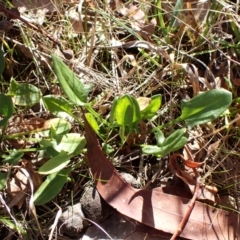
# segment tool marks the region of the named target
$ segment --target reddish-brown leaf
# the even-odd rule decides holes
[[[12,198],[11,202],[8,205],[9,207],[16,206],[20,209],[22,206],[26,198],[29,194],[33,194],[29,185],[29,179],[30,177],[33,185],[34,191],[36,191],[40,185],[42,181],[40,175],[36,172],[34,170],[30,162],[29,162],[25,160],[20,161],[22,165],[19,169],[14,177],[13,177],[8,186],[7,191],[10,195]],[[28,175],[27,177],[25,173],[20,169],[24,169],[27,171]]]
[[[95,180],[96,187],[103,199],[118,211],[128,217],[159,230],[170,233],[174,233],[178,227],[179,224],[187,211],[190,199],[185,197],[181,194],[178,197],[164,192],[164,189],[158,188],[151,191],[149,190],[137,190],[124,181],[111,163],[106,157],[100,147],[94,132],[83,115],[84,119],[87,145],[87,155],[90,167]],[[185,227],[180,236],[191,239],[224,239],[232,240],[240,237],[240,228],[238,225],[238,215],[234,213],[215,208],[199,202],[196,202],[195,206]]]

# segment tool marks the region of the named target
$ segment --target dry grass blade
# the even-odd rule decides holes
[[[19,223],[12,214],[11,211],[10,207],[8,206],[3,198],[2,194],[0,194],[0,200],[2,204],[5,208],[12,220],[14,221],[15,225],[20,227],[21,225]]]
[[[54,220],[54,222],[51,227],[51,231],[49,235],[48,240],[51,240],[53,237],[54,231],[56,228],[59,220],[62,214],[62,210],[61,207],[59,207],[56,203],[57,208],[59,209]]]
[[[30,192],[29,209],[30,214],[32,214],[38,227],[40,234],[43,240],[44,238],[43,233],[41,227],[40,223],[39,225],[38,217],[36,211],[36,209],[34,205],[33,195],[34,193],[37,189],[40,184],[39,182],[41,181],[39,177],[34,177],[34,175],[30,172],[26,170],[28,169],[22,168],[20,170],[27,178],[29,182],[30,190],[31,190]],[[25,168],[27,165],[29,164],[25,164]],[[29,167],[28,168],[29,170]]]
[[[85,219],[96,226],[103,232],[104,232],[109,239],[113,240],[113,239],[100,225],[91,220],[87,218],[83,218]]]

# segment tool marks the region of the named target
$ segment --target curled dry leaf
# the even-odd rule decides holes
[[[183,68],[187,73],[190,79],[193,89],[193,95],[195,96],[199,94],[199,79],[198,70],[194,64],[182,63],[184,64],[174,64],[173,66],[176,68]]]
[[[12,199],[10,203],[8,204],[10,208],[11,207],[16,206],[20,209],[22,206],[26,198],[29,194],[32,194],[30,189],[29,182],[29,178],[31,178],[33,184],[34,190],[35,191],[37,190],[40,185],[42,181],[40,175],[36,172],[34,170],[31,163],[25,160],[22,160],[21,164],[22,164],[15,175],[12,179],[8,185],[7,190]],[[23,167],[28,173],[29,177],[25,175],[24,171],[22,171]]]
[[[191,199],[184,197],[181,193],[177,196],[165,193],[166,189],[158,188],[151,190],[139,190],[132,187],[126,182],[122,178],[111,163],[106,157],[100,147],[95,134],[84,115],[83,115],[86,134],[87,148],[87,157],[95,181],[96,187],[98,191],[104,200],[122,214],[139,222],[159,230],[173,234],[178,227],[188,209],[188,205]],[[191,239],[216,239],[221,240],[225,239],[232,240],[240,237],[240,228],[238,224],[238,215],[234,213],[225,211],[197,202],[196,202],[192,212],[183,231],[180,236]]]
[[[197,180],[194,173],[197,170],[191,171],[191,169],[195,169],[200,167],[205,162],[196,162],[189,160],[184,159],[184,157],[180,154],[173,154],[170,158],[169,163],[169,167],[172,173],[174,174],[185,182],[189,188],[193,195],[195,190]],[[207,200],[212,203],[215,203],[215,196],[218,191],[216,187],[212,186],[205,185],[204,183],[201,183],[201,186],[197,195],[197,199],[202,200]]]

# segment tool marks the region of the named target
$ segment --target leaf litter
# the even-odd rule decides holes
[[[84,116],[84,120],[88,152],[87,155],[96,186],[103,199],[118,211],[128,217],[164,232],[172,233],[179,228],[178,226],[184,217],[184,214],[188,211],[190,199],[182,197],[164,193],[164,189],[158,188],[151,190],[136,190],[123,180],[121,176],[116,170],[109,160],[105,156],[100,147],[94,132]],[[240,236],[240,230],[237,225],[238,214],[229,212],[206,205],[200,202],[196,202],[192,212],[189,217],[182,233],[181,236],[192,239],[200,239],[204,238],[215,239],[235,239],[236,236]],[[192,184],[193,179],[186,174],[182,179],[189,178]],[[193,164],[193,168],[202,164],[193,163],[189,162],[188,165]],[[169,209],[169,203],[171,203],[171,207]],[[100,169],[99,166],[105,166]],[[177,174],[178,178],[180,176],[178,172]],[[189,184],[188,179],[186,184]]]
[[[202,1],[197,3],[198,5],[182,7],[181,11],[186,8],[187,12],[186,16],[178,15],[174,26],[177,26],[176,22],[180,25],[180,29],[176,33],[169,32],[169,36],[175,35],[174,41],[171,46],[164,43],[160,48],[155,46],[156,39],[151,35],[155,33],[153,27],[159,26],[159,20],[155,16],[148,19],[147,16],[153,13],[143,11],[140,4],[133,4],[125,5],[121,3],[123,10],[125,7],[125,12],[120,12],[124,18],[120,19],[124,21],[127,18],[131,19],[130,24],[132,29],[136,29],[136,31],[145,41],[140,41],[133,38],[134,40],[126,38],[124,39],[120,39],[120,44],[112,48],[111,44],[108,44],[109,48],[104,45],[110,40],[106,36],[102,42],[100,38],[88,43],[89,45],[94,44],[90,47],[91,51],[87,48],[80,53],[74,50],[71,61],[67,63],[73,68],[76,73],[81,75],[86,83],[95,83],[99,89],[108,92],[110,88],[116,89],[114,83],[118,82],[118,89],[117,94],[122,93],[122,94],[130,92],[139,97],[149,97],[155,90],[163,89],[165,94],[163,102],[168,107],[176,106],[176,101],[177,101],[184,96],[188,99],[195,95],[197,95],[199,91],[199,87],[201,91],[206,91],[206,89],[211,89],[215,85],[214,80],[219,73],[221,75],[217,82],[218,86],[228,87],[224,81],[224,77],[230,77],[235,66],[231,66],[231,74],[229,74],[230,67],[224,63],[221,67],[221,71],[217,71],[218,67],[218,61],[220,57],[215,53],[211,55],[212,58],[209,64],[205,64],[206,72],[202,69],[204,65],[196,61],[189,55],[189,59],[194,61],[190,64],[186,61],[183,63],[177,61],[181,58],[178,56],[174,56],[172,61],[170,53],[169,52],[174,51],[177,49],[181,51],[175,51],[182,56],[187,56],[186,51],[190,54],[195,50],[192,46],[197,42],[198,35],[192,30],[197,26],[196,23],[199,15],[203,12],[201,18],[206,20],[203,21],[205,25],[209,8],[210,1]],[[204,164],[204,171],[208,171],[208,175],[210,175],[214,172],[213,177],[215,177],[214,181],[219,185],[218,187],[230,185],[237,181],[238,177],[235,177],[238,175],[236,165],[237,160],[234,154],[237,156],[239,142],[236,143],[236,147],[232,147],[231,142],[231,137],[226,137],[222,142],[223,136],[218,131],[216,136],[212,137],[219,126],[222,127],[225,123],[221,122],[220,126],[214,124],[204,126],[203,132],[211,134],[211,139],[204,138],[204,134],[201,135],[203,142],[200,146],[196,146],[195,150],[198,151],[203,147],[207,149],[207,154],[210,160]],[[146,58],[142,60],[133,55],[138,64],[134,70],[133,74],[129,71],[128,60],[120,64],[127,69],[126,74],[122,74],[118,76],[118,74],[112,75],[101,70],[101,65],[99,65],[99,55],[106,51],[116,52],[115,56],[117,56],[122,49],[124,49],[126,53],[133,51],[144,49],[149,57],[153,57],[157,54],[164,56],[165,60],[161,59],[157,62],[158,70],[143,65],[147,70],[140,69],[143,61],[149,62],[149,58]],[[88,19],[83,26],[84,18],[77,18],[73,17],[72,27],[75,31],[74,34],[68,34],[64,33],[64,28],[59,25],[59,29],[53,31],[53,35],[65,34],[70,38],[65,41],[67,42],[72,41],[72,37],[77,37],[76,33],[83,31],[86,36],[89,33],[101,36],[101,34],[97,32],[96,22],[103,17],[93,19],[87,11],[85,11],[84,6],[80,14]],[[49,69],[50,63],[49,49],[50,49],[62,57],[60,49],[54,49],[50,43],[45,41],[40,32],[37,37],[33,30],[32,36],[33,42],[38,44],[34,44],[35,51],[39,53],[40,58],[37,59],[45,69]],[[142,192],[142,196],[147,199],[150,194],[155,200],[154,196],[159,197],[160,192],[163,191],[162,199],[166,198],[166,193],[171,194],[174,192],[169,188],[163,189],[151,192],[150,191]],[[178,186],[174,191],[178,193],[176,199],[170,196],[169,201],[173,201],[173,207],[175,202],[180,205],[183,203],[188,202],[192,195],[185,194],[181,199]],[[199,209],[208,215],[208,211],[215,211],[216,215],[220,212],[220,224],[221,222],[221,214],[228,213],[221,210],[210,207],[206,210],[200,203],[196,202],[195,206],[190,218],[195,216],[194,213],[196,207],[200,205]],[[183,78],[185,85],[183,84],[175,92],[173,85],[169,89],[169,80],[176,82],[178,79]],[[38,130],[37,123],[32,122],[29,120],[30,123],[26,123],[27,133],[34,133],[34,130]],[[49,18],[45,13],[50,11],[52,15],[55,11],[51,9],[44,10],[45,6],[40,6],[43,10],[40,17],[41,22],[38,23],[43,24],[44,19]],[[166,11],[166,7],[163,7],[164,16],[168,17],[171,22],[174,3],[169,3],[170,7],[169,11]],[[99,4],[91,1],[87,1],[86,5],[93,10],[101,7]],[[172,234],[175,229],[176,230],[181,218],[183,218],[183,213],[177,220],[173,217],[175,228],[171,227]],[[138,141],[138,137],[135,133],[133,140],[129,140],[128,144],[130,147]],[[215,174],[214,170],[219,171],[219,168],[230,172],[223,175],[217,174],[218,178]],[[85,63],[85,59],[93,52],[93,58],[90,65]],[[169,118],[168,113],[163,110],[160,117],[163,120]],[[218,16],[224,23],[225,19],[222,15],[231,10],[230,6],[227,10],[223,10],[223,13]],[[30,44],[28,55],[31,60],[35,58],[34,54],[31,50],[31,46]],[[24,136],[26,133],[21,130],[9,131],[10,135],[15,133],[18,134],[22,132]],[[200,86],[196,86],[192,89],[194,79],[198,78]],[[14,42],[15,39],[6,39],[9,41],[20,46],[21,43],[25,48],[26,45],[19,42]],[[169,105],[166,95],[171,92],[173,94]],[[145,130],[139,135],[144,137],[139,142],[145,141],[146,137],[146,132]],[[230,148],[232,155],[228,154],[226,158],[221,155],[224,152],[229,151]],[[146,81],[138,83],[137,74],[142,76],[140,77]],[[29,7],[29,1],[21,1],[25,7]],[[12,26],[8,20],[6,23],[2,22],[2,26]],[[177,110],[173,109],[170,116],[174,118]],[[110,97],[102,100],[108,103],[113,99]],[[219,36],[212,27],[210,30],[215,36]],[[137,195],[136,199],[138,199],[138,190],[135,190],[131,193]],[[35,17],[30,17],[29,22],[35,22]],[[232,81],[236,83],[239,78],[234,76]],[[188,234],[188,228],[185,228],[182,234]],[[33,146],[33,142],[28,145],[25,145],[26,148]],[[78,23],[78,27],[76,30],[73,22]],[[88,24],[92,27],[88,29],[83,29]],[[181,69],[185,69],[185,76],[182,75]],[[222,160],[217,161],[213,161],[214,156],[215,157]],[[150,24],[151,29],[143,29]],[[197,28],[201,35],[202,31],[201,27]],[[228,122],[228,117],[225,115],[226,125]],[[186,42],[182,39],[189,38],[189,42]],[[46,49],[41,49],[41,45],[45,45]],[[122,35],[122,30],[117,29],[115,33],[119,31]],[[186,169],[178,174],[185,174]],[[231,208],[235,208],[236,203],[231,205]],[[149,204],[147,209],[151,208],[151,203],[147,202]],[[185,177],[192,179],[191,174]],[[118,179],[119,187],[122,179]],[[118,173],[113,170],[113,166],[110,172]],[[112,95],[115,96],[116,91],[113,91]],[[208,149],[206,145],[206,141],[209,145],[210,144]],[[109,109],[105,109],[104,112],[107,113]],[[187,211],[184,207],[182,213]],[[152,216],[154,211],[149,211]],[[229,132],[234,131],[230,127]],[[196,155],[195,160],[200,159]],[[209,225],[213,227],[211,220]],[[179,11],[176,6],[174,10]],[[45,60],[47,64],[42,64]],[[188,192],[185,188],[183,192]],[[146,219],[150,219],[148,215],[147,215]],[[21,52],[25,55],[26,51]],[[30,12],[32,9],[26,9]],[[184,47],[180,48],[182,43]],[[78,28],[80,24],[82,28]],[[52,29],[48,29],[48,31],[52,31]],[[180,70],[176,68],[180,66]],[[232,217],[232,213],[228,216]],[[224,223],[224,227],[228,225]],[[196,238],[195,234],[192,238]],[[211,14],[209,19],[211,19],[212,15]],[[123,78],[128,75],[128,78]],[[226,7],[222,2],[220,5],[224,5]],[[111,6],[113,10],[117,11]],[[187,18],[187,25],[185,22]],[[161,42],[162,38],[158,40]],[[208,77],[214,75],[215,77]],[[16,129],[21,127],[17,126]],[[68,18],[71,18],[70,14]],[[32,31],[29,28],[28,31]],[[193,95],[191,91],[194,91]],[[92,97],[95,97],[94,93]],[[146,126],[145,129],[150,126]],[[152,224],[151,220],[149,224]],[[170,223],[169,226],[173,226]],[[76,7],[77,5],[72,4]],[[154,23],[150,22],[153,20]],[[126,56],[125,54],[122,59]],[[119,34],[117,38],[121,35]],[[229,53],[224,53],[225,55]],[[120,11],[121,7],[119,7]],[[116,78],[118,78],[116,82]],[[107,108],[109,108],[110,104]],[[106,164],[105,160],[104,164]],[[186,158],[183,159],[190,159]]]

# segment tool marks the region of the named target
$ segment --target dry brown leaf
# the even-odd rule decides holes
[[[178,227],[188,209],[189,198],[181,197],[183,195],[175,196],[164,193],[163,189],[145,190],[137,190],[124,181],[111,163],[106,157],[100,147],[94,132],[84,116],[83,115],[86,135],[87,147],[87,157],[97,189],[105,201],[124,215],[137,221],[159,230],[173,234]],[[184,230],[180,236],[191,239],[204,239],[233,240],[240,236],[240,228],[238,225],[238,215],[234,213],[215,208],[199,202],[196,202],[195,206],[189,218]]]
[[[180,154],[173,154],[170,158],[169,163],[169,167],[172,173],[184,181],[189,188],[192,193],[193,194],[194,194],[197,181],[195,174],[196,170],[192,171],[191,170],[199,167],[205,163],[203,162],[196,162],[189,160],[184,159],[184,157]],[[215,195],[217,194],[218,190],[216,187],[212,186],[206,185],[203,183],[201,183],[201,186],[196,199],[200,200],[207,201],[214,204],[215,202]]]
[[[84,32],[84,30],[81,18],[80,19],[81,15],[74,9],[76,8],[72,9],[71,9],[65,13],[66,16],[70,21],[75,34],[85,33]]]
[[[25,118],[21,115],[17,115],[10,118],[8,126],[6,132],[7,135],[24,132],[29,132],[34,130],[39,129],[43,127],[45,123],[45,120],[42,118],[36,117],[28,118],[30,119]]]
[[[24,14],[25,19],[26,19],[30,22],[35,23],[39,23],[37,24],[42,25],[44,21],[46,13],[49,12],[55,11],[58,4],[54,4],[54,2],[53,1],[45,0],[30,0],[32,1],[26,0],[13,0],[13,5],[18,9],[22,16]],[[27,13],[27,14],[24,13],[28,12]]]
[[[19,8],[19,11],[22,12],[33,10],[40,10],[38,9],[49,11],[54,11],[56,6],[57,5],[61,3],[61,1],[57,1],[41,0],[30,0],[32,1],[26,0],[13,0],[12,3],[15,6],[13,7]]]
[[[151,98],[144,97],[140,97],[136,99],[139,105],[140,109],[140,111],[144,110],[149,105],[151,101]]]
[[[0,30],[2,30],[6,32],[10,31],[12,27],[12,26],[11,22],[6,19],[7,20],[3,19],[5,20],[1,20],[0,23]]]
[[[148,14],[151,8],[150,5],[146,5],[146,2],[143,8],[141,5],[137,6],[131,3],[123,4],[120,0],[116,6],[117,12],[130,19],[131,27],[133,30],[138,31],[139,35],[141,35],[144,39],[148,40],[149,36],[150,35],[154,33],[154,31],[157,21],[152,19],[149,22],[148,18]],[[144,11],[141,9],[142,7]]]
[[[211,9],[211,3],[213,3],[209,0],[203,0],[199,1],[198,0],[194,1],[183,1],[183,4],[181,14],[178,15],[176,19],[175,26],[177,26],[181,25],[182,21],[183,20],[185,16],[184,15],[188,13],[189,10],[191,10],[193,14],[195,19],[198,23],[198,24],[203,26],[206,22],[206,21],[210,7]],[[177,2],[177,0],[170,0],[168,1],[163,1],[162,4],[162,8],[164,12],[164,16],[169,20],[171,20],[173,16],[172,14],[173,10],[173,6],[175,6]],[[191,3],[191,8],[189,5],[187,9],[187,4],[188,4]]]
[[[231,81],[235,86],[239,87],[240,85],[240,78],[232,78]]]
[[[207,156],[208,156],[217,149],[221,141],[219,140],[209,145],[207,152]]]
[[[193,94],[194,96],[198,95],[199,91],[199,78],[198,71],[197,67],[193,64],[184,63],[180,64],[175,63],[174,65],[173,63],[173,67],[177,69],[178,68],[183,68],[187,73],[190,79],[193,89]]]
[[[25,160],[22,160],[22,166],[20,167],[15,175],[10,182],[8,186],[7,191],[13,200],[8,204],[10,208],[11,207],[16,206],[20,209],[29,193],[31,193],[31,190],[29,186],[29,177],[25,175],[23,171],[20,170],[24,168],[28,173],[33,183],[34,191],[35,192],[38,188],[40,185],[42,180],[41,179],[40,175],[36,172],[34,170],[31,163]]]
[[[139,125],[140,133],[131,133],[127,136],[126,143],[129,145],[127,146],[132,146],[136,144],[144,144],[146,140],[147,136],[148,128],[146,123],[142,121],[140,121]]]
[[[236,125],[239,126],[240,126],[240,119],[237,118],[239,118],[240,116],[240,114],[237,113],[235,117],[235,119],[237,119],[239,120],[236,121]]]

